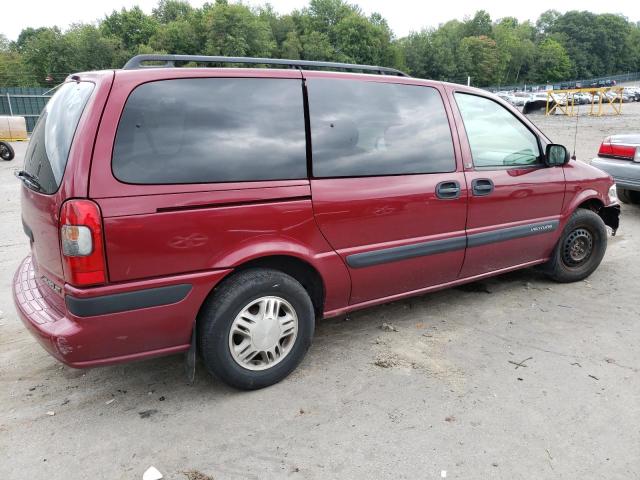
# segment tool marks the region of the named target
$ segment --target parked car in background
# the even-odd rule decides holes
[[[592,100],[592,96],[587,93],[582,92],[578,92],[573,95],[574,99],[574,104],[582,105],[586,104],[590,104]]]
[[[582,162],[570,161],[566,148],[553,143],[515,108],[486,91],[455,84],[411,78],[389,68],[271,59],[241,59],[246,64],[275,64],[286,68],[145,68],[148,62],[222,64],[225,58],[160,55],[144,55],[131,59],[123,70],[82,73],[70,76],[51,98],[32,135],[21,172],[22,222],[33,253],[19,266],[12,286],[20,319],[52,356],[73,367],[90,367],[188,351],[199,352],[208,370],[229,384],[242,389],[262,388],[284,378],[299,365],[312,341],[316,320],[534,265],[558,282],[574,282],[588,277],[600,264],[607,246],[607,226],[617,229],[619,208],[610,194],[611,176]]]
[[[640,102],[640,88],[638,87],[625,87],[623,91],[624,94],[630,97],[632,97],[632,101]]]
[[[621,201],[627,203],[640,204],[640,134],[623,134],[606,137],[603,141],[599,149],[597,157],[592,160],[591,165],[601,169],[611,175],[614,179],[616,183],[617,195]]]

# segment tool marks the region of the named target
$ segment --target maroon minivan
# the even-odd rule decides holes
[[[209,371],[236,388],[253,389],[276,383],[296,368],[310,346],[316,319],[472,281],[516,269],[539,265],[555,280],[566,282],[584,279],[597,268],[606,250],[607,226],[617,229],[619,208],[610,192],[612,178],[599,170],[570,159],[564,146],[556,145],[511,106],[487,92],[459,85],[415,79],[388,68],[320,62],[241,58],[145,55],[132,58],[122,70],[81,73],[69,77],[48,103],[32,135],[22,171],[22,221],[33,251],[15,273],[14,299],[22,321],[52,356],[73,367],[90,367],[186,351],[198,351]],[[260,64],[250,68],[221,68],[226,64]]]

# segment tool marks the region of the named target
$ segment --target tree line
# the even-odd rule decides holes
[[[129,58],[139,53],[161,53],[269,57],[371,64],[398,68],[418,77],[465,83],[468,75],[475,86],[504,85],[529,82],[541,83],[640,71],[640,23],[631,22],[621,15],[571,11],[563,14],[554,10],[545,11],[535,23],[508,17],[494,20],[483,9],[463,21],[452,20],[434,28],[427,28],[397,39],[385,19],[378,12],[367,16],[360,7],[341,0],[310,0],[308,7],[285,14],[278,14],[269,4],[256,8],[221,0],[196,8],[182,0],[161,0],[149,15],[137,7],[114,11],[96,24],[74,24],[65,31],[58,28],[25,28],[14,42],[0,35],[0,86],[44,86],[57,84],[72,72],[122,67]]]

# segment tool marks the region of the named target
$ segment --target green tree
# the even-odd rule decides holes
[[[478,36],[476,37],[466,37],[461,42],[459,51],[461,62],[462,72],[471,77],[474,86],[487,86],[495,83],[497,79],[497,70],[499,59],[496,43],[494,40],[485,36]]]
[[[47,30],[44,26],[36,29],[30,27],[26,27],[28,28],[23,29],[19,35],[15,43],[15,46],[18,51],[22,51],[28,42],[31,38],[36,36],[40,33]]]
[[[507,17],[494,25],[493,34],[499,54],[499,61],[497,75],[498,83],[505,84],[517,83],[521,78],[521,74],[527,71],[534,58],[536,48],[533,39],[535,34],[535,30],[527,21],[521,26],[515,18]]]
[[[333,41],[335,40],[334,36],[335,28],[340,21],[353,14],[361,14],[360,9],[349,5],[342,0],[311,0],[308,8],[303,10],[303,14],[307,16],[308,22],[305,26],[307,30],[317,31],[326,34]]]
[[[334,50],[327,35],[323,32],[313,31],[308,34],[303,35],[301,39],[303,47],[304,59],[311,60],[330,60],[334,58]]]
[[[135,6],[129,10],[123,8],[120,12],[114,11],[101,22],[101,31],[107,36],[112,36],[120,39],[125,49],[132,51],[136,49],[139,45],[147,44],[152,35],[157,31],[158,23],[154,18],[145,14],[139,7]]]
[[[203,48],[193,24],[185,20],[175,20],[159,26],[157,30],[149,40],[149,44],[155,51],[170,52],[176,54],[190,54],[192,55],[201,53]]]
[[[159,23],[167,23],[180,20],[188,20],[193,12],[193,7],[188,2],[179,0],[160,0],[156,8],[152,9],[152,15]]]
[[[489,13],[484,10],[478,10],[472,18],[465,20],[464,25],[464,37],[477,36],[484,36],[489,37],[492,32],[492,22]]]
[[[36,86],[38,85],[37,79],[29,67],[26,65],[22,56],[16,49],[14,45],[4,35],[0,34],[0,85]]]
[[[566,78],[585,78],[622,72],[633,68],[636,64],[634,60],[637,51],[629,43],[638,27],[620,15],[604,14],[598,15],[585,11],[569,11],[564,14],[551,10],[542,14],[536,24],[539,38],[539,51],[548,39],[552,39],[562,45],[568,55],[572,66]]]
[[[206,48],[206,53],[213,55],[242,56],[270,57],[276,50],[276,44],[273,38],[270,25],[266,20],[257,15],[247,6],[240,4],[229,4],[223,0],[219,0],[213,5],[207,6],[205,11],[207,31]]]
[[[70,41],[57,27],[42,30],[28,38],[23,48],[22,53],[25,64],[27,64],[37,80],[41,85],[56,84],[62,82],[68,74],[75,70],[73,45]],[[53,82],[48,82],[46,78],[51,78]]]
[[[375,23],[361,15],[353,13],[342,18],[334,27],[335,49],[338,60],[354,63],[360,63],[378,65],[394,64],[394,48],[391,44],[391,33],[386,23]]]
[[[558,42],[551,38],[547,38],[538,47],[535,61],[534,78],[537,81],[542,83],[559,81],[568,79],[572,68],[571,61],[564,47]]]
[[[542,35],[547,34],[554,29],[555,25],[557,21],[561,16],[560,12],[556,10],[547,10],[541,14],[536,23],[536,28],[539,34]]]
[[[302,42],[299,37],[295,31],[289,31],[287,35],[284,41],[283,41],[279,50],[282,58],[289,59],[300,59],[303,51],[303,47]]]
[[[160,0],[149,16],[137,7],[113,12],[96,25],[74,25],[65,32],[57,28],[25,28],[13,43],[0,36],[0,84],[26,85],[55,83],[74,71],[121,67],[130,56],[140,53],[209,54],[236,56],[257,56],[376,64],[404,69],[414,76],[464,83],[469,74],[474,85],[507,84],[536,81],[559,81],[640,70],[640,23],[633,23],[621,15],[571,11],[562,14],[555,10],[544,11],[534,24],[507,17],[494,22],[486,11],[480,10],[463,22],[455,20],[396,39],[384,18],[378,14],[366,16],[359,7],[344,0],[310,0],[307,7],[281,15],[268,4],[254,9],[237,1],[215,0],[200,7],[192,7],[187,0]]]
[[[64,41],[68,46],[71,52],[70,65],[70,71],[77,71],[98,70],[111,68],[115,65],[120,66],[126,61],[128,54],[124,52],[120,40],[114,37],[105,37],[98,28],[92,25],[80,24],[71,27],[64,35]]]

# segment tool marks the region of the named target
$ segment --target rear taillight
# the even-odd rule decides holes
[[[610,143],[610,139],[606,138],[602,143],[599,149],[598,155],[601,156],[633,160],[640,163],[640,148],[637,146]]]
[[[103,237],[102,220],[98,205],[89,200],[70,200],[63,204],[60,217],[60,239],[65,281],[74,286],[87,286],[105,283],[107,279]]]

